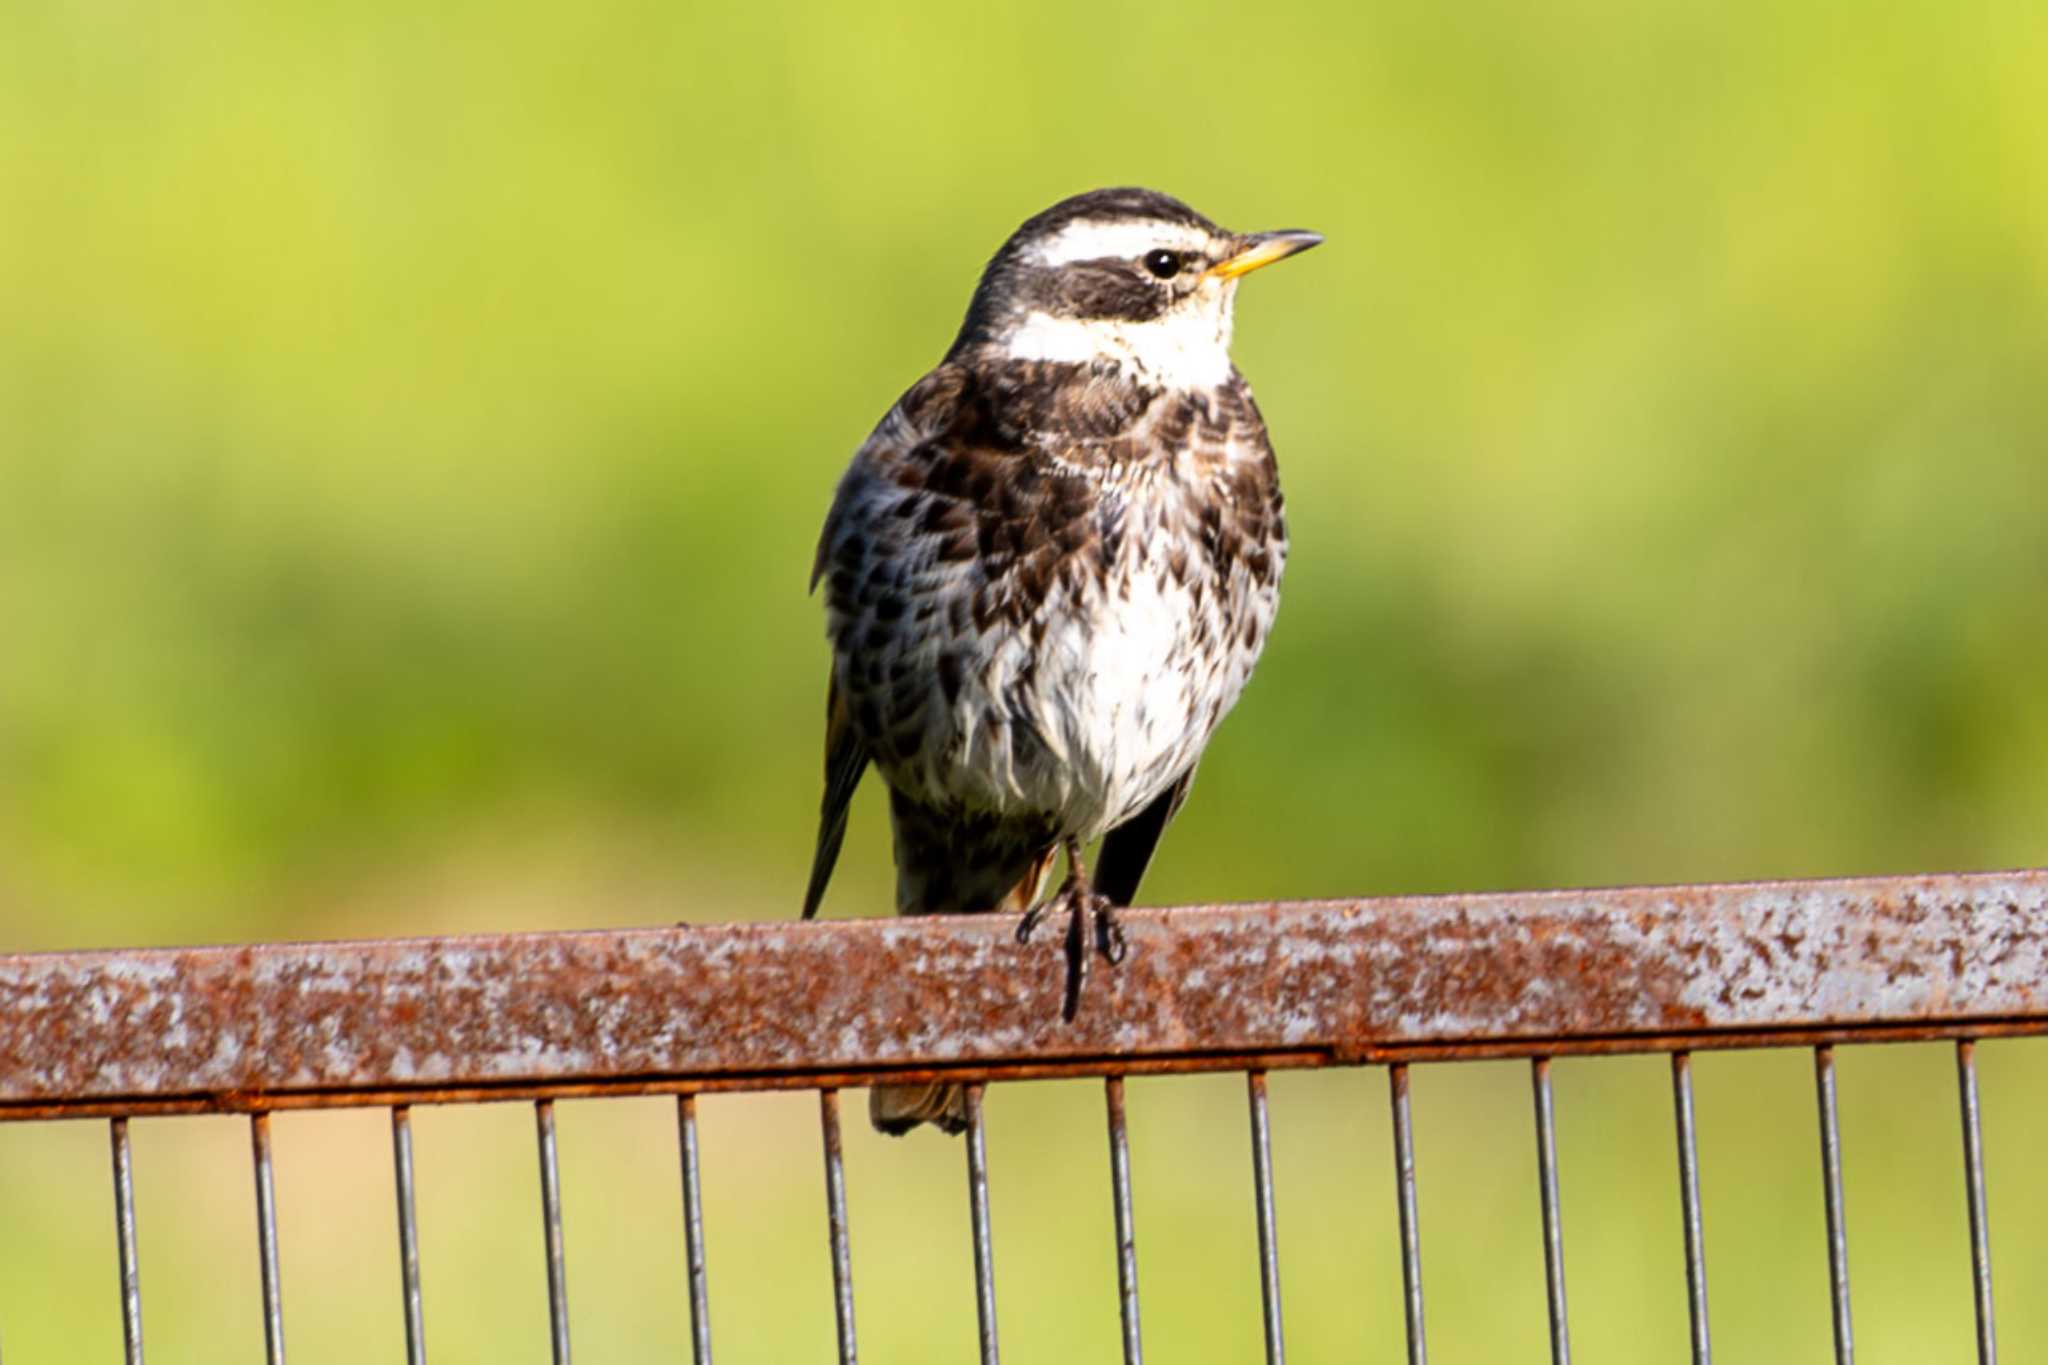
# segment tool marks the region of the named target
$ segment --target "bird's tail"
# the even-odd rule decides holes
[[[964,1086],[957,1084],[932,1082],[919,1084],[875,1086],[870,1092],[870,1118],[877,1131],[893,1136],[903,1136],[920,1124],[928,1122],[950,1134],[962,1133],[969,1126]]]
[[[985,848],[966,856],[946,840],[947,825],[931,817],[899,794],[892,792],[892,823],[895,831],[899,913],[910,915],[958,913],[1023,913],[1035,900],[1055,857],[1056,847],[1003,847],[997,857]],[[969,1121],[964,1087],[956,1083],[928,1082],[877,1086],[870,1090],[870,1117],[876,1130],[898,1137],[926,1122],[950,1134],[964,1133]]]

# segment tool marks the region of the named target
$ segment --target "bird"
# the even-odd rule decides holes
[[[987,262],[952,347],[883,415],[840,479],[818,542],[810,588],[822,586],[831,656],[820,823],[802,917],[816,915],[842,845],[853,794],[871,764],[888,785],[899,914],[1019,912],[1020,943],[1050,914],[1067,916],[1064,1018],[1074,1019],[1092,950],[1114,965],[1127,951],[1115,909],[1129,905],[1165,829],[1186,800],[1205,746],[1247,683],[1274,621],[1288,542],[1274,454],[1260,409],[1229,355],[1235,294],[1244,275],[1321,243],[1309,230],[1234,233],[1158,190],[1117,186],[1070,196],[1023,222]],[[945,1082],[872,1088],[869,1113],[876,1129],[900,1136],[924,1122],[956,1134],[968,1124],[963,1087]],[[1067,874],[1050,900],[1038,896],[1060,850]],[[1102,839],[1091,877],[1082,850]]]

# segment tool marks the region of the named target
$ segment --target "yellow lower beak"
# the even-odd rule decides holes
[[[1205,274],[1220,279],[1232,279],[1321,244],[1324,238],[1318,233],[1302,230],[1283,230],[1249,235],[1240,239],[1240,250],[1211,267]]]

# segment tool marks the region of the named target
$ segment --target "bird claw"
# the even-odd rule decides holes
[[[1065,943],[1067,966],[1062,1018],[1070,1023],[1075,1017],[1091,954],[1089,928],[1093,928],[1093,950],[1113,966],[1122,963],[1129,954],[1128,942],[1112,901],[1092,889],[1083,878],[1071,877],[1054,896],[1027,909],[1019,923],[1015,939],[1021,944],[1028,942],[1041,923],[1055,912],[1065,912],[1068,922]]]
[[[1020,920],[1016,933],[1016,941],[1020,944],[1028,943],[1032,935],[1060,897],[1040,902],[1026,910]]]
[[[1114,904],[1106,898],[1100,898],[1094,908],[1094,915],[1098,952],[1113,966],[1121,964],[1128,955],[1128,943]]]

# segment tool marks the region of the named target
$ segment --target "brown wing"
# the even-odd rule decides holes
[[[878,470],[902,459],[904,451],[916,442],[919,417],[948,420],[964,383],[964,375],[955,367],[942,367],[913,387],[882,421],[855,457],[837,492],[820,535],[808,583],[813,592],[825,581],[828,601],[842,614],[858,609],[857,594],[862,574],[872,571],[868,561],[874,541],[863,526],[848,527],[849,503],[873,494]],[[842,846],[852,797],[873,754],[853,723],[852,708],[840,687],[836,668],[828,689],[824,790],[814,858],[802,912],[805,919],[815,916]],[[835,649],[844,651],[846,624],[834,626]]]
[[[815,916],[843,843],[850,802],[870,760],[869,751],[855,732],[835,677],[829,686],[828,695],[824,789],[814,859],[801,916],[806,919]]]
[[[1092,881],[1094,889],[1121,907],[1130,905],[1166,826],[1184,802],[1192,786],[1196,770],[1191,767],[1137,815],[1105,834],[1095,863]]]

